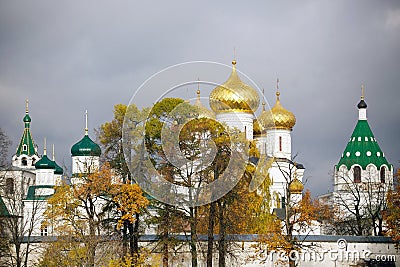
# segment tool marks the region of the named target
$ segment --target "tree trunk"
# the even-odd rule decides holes
[[[219,218],[219,240],[218,244],[219,260],[219,267],[226,267],[225,257],[226,255],[226,242],[225,238],[226,234],[226,228],[224,214],[224,208],[223,202],[219,201],[218,200]]]
[[[122,229],[122,242],[123,240],[122,245],[122,257],[125,257],[128,253],[128,224],[125,220]]]
[[[95,227],[93,221],[89,221],[89,234],[87,242],[86,240],[87,254],[87,262],[86,260],[87,267],[94,267],[95,265],[95,253],[97,244]]]
[[[213,252],[214,234],[214,227],[215,219],[216,213],[215,215],[216,209],[216,202],[212,202],[210,205],[209,213],[208,228],[207,251],[207,267],[212,267],[213,263]]]
[[[192,207],[189,208],[190,218],[190,233],[191,237],[190,242],[191,255],[192,267],[197,267],[198,263],[197,262],[197,236],[196,231],[196,209]]]
[[[129,240],[129,254],[134,260],[135,262],[135,255],[136,257],[134,250],[134,243],[133,224],[129,222],[128,223]]]
[[[170,217],[169,219],[170,211],[170,207],[167,205],[165,205],[165,208],[163,213],[162,214],[162,220],[161,224],[162,228],[162,237],[161,241],[163,242],[162,250],[163,252],[163,256],[162,260],[163,264],[163,267],[168,267],[169,265],[169,245],[168,247],[169,239],[169,228],[170,222],[169,224]]]
[[[133,234],[134,238],[134,244],[133,242],[134,247],[133,250],[137,257],[139,256],[139,231],[140,217],[139,213],[136,213],[135,215],[134,232]]]

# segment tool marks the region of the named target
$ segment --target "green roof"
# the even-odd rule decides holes
[[[51,160],[46,156],[48,155],[43,155],[41,159],[35,163],[35,168],[38,169],[55,169],[55,162]]]
[[[85,136],[78,142],[72,146],[71,151],[72,156],[100,156],[101,152],[100,146],[91,140],[89,136],[85,134]]]
[[[53,185],[38,185],[34,186],[30,186],[28,189],[28,192],[26,197],[25,200],[45,200],[49,198],[54,194],[54,190],[51,190],[51,193],[46,192],[45,188],[46,189],[53,189],[56,187]]]
[[[0,196],[0,217],[9,217],[10,215],[10,214],[2,198]]]
[[[63,168],[58,165],[55,161],[53,161],[55,169],[54,175],[55,174],[61,174],[61,176],[64,172]]]
[[[19,156],[23,154],[30,156],[37,154],[35,150],[35,147],[33,139],[31,135],[30,129],[30,125],[31,119],[28,113],[27,113],[23,119],[23,121],[25,125],[24,131],[17,149],[16,155]]]
[[[367,165],[372,164],[376,166],[379,170],[382,165],[391,166],[386,159],[375,138],[371,130],[367,120],[358,120],[354,130],[348,143],[336,168],[339,169],[340,166],[345,165],[349,169],[356,164],[360,165],[365,171]]]

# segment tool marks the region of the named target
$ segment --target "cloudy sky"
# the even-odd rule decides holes
[[[388,160],[397,168],[400,158],[400,104],[400,1],[333,1],[329,0],[309,1],[260,1],[235,3],[231,1],[158,1],[41,1],[1,1],[0,6],[0,126],[13,141],[11,152],[15,151],[23,130],[22,118],[25,112],[25,99],[29,97],[33,136],[42,151],[44,137],[56,146],[56,159],[62,165],[70,166],[70,147],[83,136],[85,108],[89,110],[89,129],[94,139],[94,128],[111,119],[114,104],[121,103],[128,104],[135,91],[147,78],[166,67],[184,62],[201,60],[230,64],[235,47],[238,61],[237,68],[247,75],[261,88],[265,88],[269,104],[274,104],[275,79],[280,78],[282,104],[296,115],[297,123],[293,131],[293,152],[298,154],[297,160],[306,166],[307,187],[316,195],[332,190],[331,173],[345,147],[357,120],[356,105],[359,101],[361,83],[365,84],[369,123]],[[141,107],[151,105],[155,93],[143,94],[137,105]],[[229,76],[229,68],[219,76],[221,84]],[[180,97],[192,97],[192,91]]]

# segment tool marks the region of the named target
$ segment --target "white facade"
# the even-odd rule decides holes
[[[248,140],[253,140],[253,122],[254,116],[252,113],[240,112],[231,112],[227,113],[221,113],[216,115],[216,119],[220,122],[222,123],[226,123],[229,127],[238,129],[242,132],[245,133],[247,141]]]
[[[35,170],[35,163],[41,158],[37,155],[35,155],[29,156],[25,154],[20,154],[22,155],[14,155],[12,158],[12,166],[24,169],[28,169]]]
[[[72,159],[72,173],[74,174],[93,173],[99,170],[100,165],[99,158],[98,156],[73,156]]]
[[[281,158],[285,158],[291,160],[291,135],[290,130],[284,129],[269,129],[271,130],[267,130],[267,156],[272,157]]]

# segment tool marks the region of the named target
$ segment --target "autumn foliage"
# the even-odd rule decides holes
[[[384,218],[386,222],[388,228],[387,235],[391,236],[395,241],[399,242],[400,240],[400,185],[397,185],[395,189],[396,190],[389,190],[387,196],[387,203],[388,209],[384,213]],[[399,177],[400,175],[400,169],[398,169],[397,172],[396,176]]]

